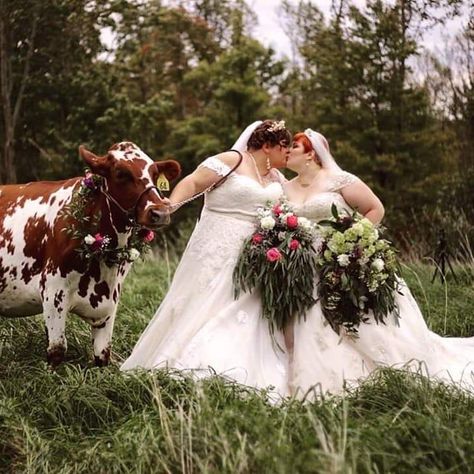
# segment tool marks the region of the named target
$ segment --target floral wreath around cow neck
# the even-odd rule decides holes
[[[70,204],[66,207],[64,212],[65,216],[71,218],[76,224],[63,230],[73,238],[81,242],[80,247],[76,249],[83,260],[90,262],[94,260],[103,262],[109,266],[118,265],[124,262],[133,262],[150,249],[155,236],[154,232],[145,228],[137,226],[131,226],[131,233],[125,247],[112,247],[112,238],[108,235],[92,231],[90,229],[98,229],[101,216],[100,212],[91,217],[85,213],[91,203],[91,199],[99,193],[103,184],[103,178],[86,169],[84,177],[79,188],[74,191]]]

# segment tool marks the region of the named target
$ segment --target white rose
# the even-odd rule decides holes
[[[129,251],[129,259],[130,261],[134,261],[139,258],[140,254],[140,253],[137,249],[133,248],[132,247]]]
[[[384,261],[380,258],[375,258],[371,265],[371,266],[373,269],[379,272],[383,270],[385,266],[385,265]]]
[[[298,220],[299,225],[304,229],[306,230],[310,229],[312,225],[310,220],[304,217],[299,217]]]
[[[89,234],[85,236],[84,241],[87,245],[91,245],[94,244],[95,240],[95,238],[91,235]]]
[[[275,225],[275,221],[271,216],[267,216],[267,217],[262,218],[260,222],[261,226],[263,229],[268,230],[273,229]]]
[[[343,267],[345,267],[349,265],[350,261],[350,259],[348,255],[346,254],[342,254],[337,257],[337,259],[338,263]]]

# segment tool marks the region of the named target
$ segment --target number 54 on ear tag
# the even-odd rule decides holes
[[[157,188],[162,191],[169,191],[170,189],[169,181],[168,180],[164,174],[165,173],[160,173],[160,174],[157,180]]]

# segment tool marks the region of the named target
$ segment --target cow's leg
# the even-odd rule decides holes
[[[50,285],[43,293],[43,315],[46,327],[48,340],[47,359],[52,368],[56,368],[64,359],[67,348],[67,342],[65,334],[65,330],[68,305],[66,291],[54,285]]]
[[[115,318],[116,310],[114,310],[113,314],[107,317],[103,323],[97,326],[92,326],[92,337],[94,349],[94,358],[96,366],[104,366],[109,364],[111,349],[111,342]]]
[[[58,366],[64,359],[67,347],[67,342],[65,334],[65,326],[66,314],[62,312],[52,311],[45,308],[44,313],[44,318],[46,326],[48,339],[47,359],[49,363],[53,368]]]

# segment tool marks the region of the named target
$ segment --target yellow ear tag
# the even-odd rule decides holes
[[[160,174],[157,180],[157,188],[162,191],[169,191],[170,189],[169,181],[168,180],[164,174],[165,173],[160,173]]]

